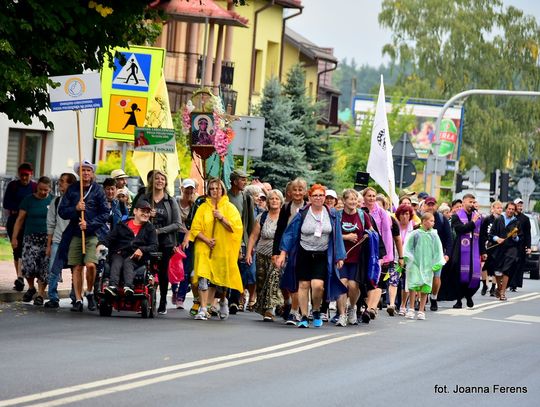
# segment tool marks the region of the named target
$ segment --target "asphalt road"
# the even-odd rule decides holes
[[[23,303],[0,304],[0,357],[2,374],[0,382],[0,406],[112,405],[119,406],[159,405],[222,406],[345,406],[419,405],[436,402],[438,406],[538,406],[540,394],[540,281],[525,280],[525,289],[509,294],[510,300],[505,303],[477,294],[475,309],[452,310],[451,303],[441,303],[441,311],[427,313],[426,321],[410,321],[382,313],[373,323],[342,328],[326,325],[322,328],[302,330],[279,323],[263,323],[255,313],[242,313],[227,320],[194,321],[188,317],[188,312],[169,309],[168,315],[145,321],[135,314],[121,313],[106,319],[90,312],[72,314],[66,302],[59,311],[46,311]],[[469,393],[453,393],[456,386],[469,387]]]

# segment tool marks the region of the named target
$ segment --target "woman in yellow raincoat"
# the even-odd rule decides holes
[[[241,244],[243,229],[241,218],[237,208],[228,200],[224,183],[219,178],[211,178],[208,182],[208,195],[205,202],[198,209],[193,220],[190,233],[190,240],[195,242],[194,253],[194,274],[192,280],[193,284],[198,284],[200,300],[201,305],[195,319],[205,321],[208,317],[206,306],[212,303],[215,295],[216,287],[223,287],[243,291],[242,281],[237,262]],[[220,302],[219,314],[221,319],[226,319],[228,315],[228,306],[227,299],[223,298]]]

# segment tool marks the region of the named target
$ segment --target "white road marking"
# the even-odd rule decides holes
[[[283,343],[258,349],[227,355],[169,366],[130,374],[62,388],[6,400],[0,401],[0,407],[10,406],[22,403],[33,402],[37,400],[59,396],[80,391],[89,390],[95,388],[143,378],[154,375],[168,373],[173,371],[191,368],[213,363],[221,362],[244,357],[270,352],[311,342],[337,335],[334,333],[315,336],[303,339]]]
[[[507,305],[511,305],[513,303],[522,302],[540,298],[540,294],[537,292],[533,292],[531,293],[525,294],[518,296],[509,298],[508,301],[503,301],[497,300],[484,303],[476,305],[472,308],[453,309],[453,308],[443,310],[438,312],[439,314],[455,316],[472,316],[481,313],[486,310],[492,309]]]
[[[40,402],[28,407],[51,407],[80,402],[80,401],[126,391],[150,385],[178,379],[183,377],[206,373],[218,370],[256,362],[262,361],[306,351],[350,339],[371,334],[368,332],[367,332],[336,337],[297,347],[280,351],[222,363],[204,367],[200,367],[170,374],[163,374],[157,377],[140,380],[135,382],[127,383],[116,386],[77,395],[70,396],[46,402]],[[286,347],[290,347],[289,342]],[[41,400],[46,397],[40,397]]]
[[[524,315],[521,314],[517,314],[507,318],[506,319],[514,321],[518,321],[529,322],[540,323],[540,316]]]
[[[531,325],[531,323],[529,322],[522,322],[512,321],[497,319],[487,318],[477,317],[473,317],[472,319],[497,322],[507,323],[520,324]]]

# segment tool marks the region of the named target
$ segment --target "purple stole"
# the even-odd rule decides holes
[[[468,284],[468,288],[474,289],[478,287],[480,280],[481,271],[480,264],[479,239],[479,235],[481,223],[481,217],[475,223],[474,233],[467,233],[459,236],[461,253],[460,260],[460,283],[464,284]],[[457,215],[462,223],[466,224],[470,222],[464,209],[457,211]],[[472,248],[472,273],[471,270],[471,246]]]

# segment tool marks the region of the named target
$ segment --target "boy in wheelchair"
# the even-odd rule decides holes
[[[158,242],[155,228],[149,221],[151,209],[150,203],[141,199],[137,201],[133,212],[134,217],[120,223],[108,233],[106,237],[98,243],[97,249],[98,255],[108,248],[110,267],[109,283],[104,290],[105,293],[114,297],[118,295],[117,287],[120,281],[121,274],[123,271],[124,291],[125,295],[129,296],[133,295],[133,283],[136,269],[144,265],[150,258],[150,253],[155,252],[158,248]]]

